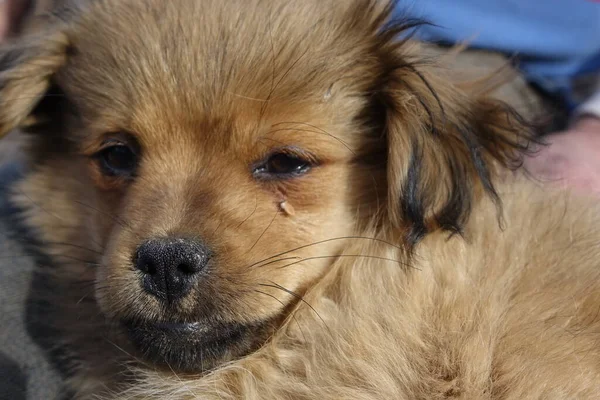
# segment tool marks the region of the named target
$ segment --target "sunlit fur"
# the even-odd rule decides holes
[[[510,106],[453,81],[407,37],[418,21],[389,21],[391,5],[377,0],[99,0],[66,5],[36,26],[36,32],[4,47],[0,55],[0,136],[19,129],[29,141],[29,163],[23,179],[12,189],[24,240],[41,265],[32,289],[31,330],[51,329],[43,344],[61,362],[76,397],[175,399],[210,398],[282,399],[599,398],[599,298],[597,209],[593,202],[544,191],[514,172],[529,147],[530,132]],[[136,248],[146,239],[172,235],[199,238],[215,252],[207,274],[180,303],[168,310],[142,289],[132,261]],[[119,322],[125,319],[143,322],[196,322],[210,328],[244,326],[244,335],[221,352],[208,348],[199,357],[182,347],[161,343],[172,362],[166,363],[131,345]],[[306,175],[282,181],[263,181],[252,176],[252,166],[283,145],[303,149],[315,159],[315,165]],[[95,157],[105,139],[117,137],[138,142],[142,161],[132,182],[104,175]]]

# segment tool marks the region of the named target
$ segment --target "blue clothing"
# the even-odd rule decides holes
[[[600,2],[589,0],[413,0],[414,4],[399,3],[396,12],[398,17],[407,16],[425,19],[438,27],[425,26],[418,29],[416,37],[428,41],[450,43],[468,41],[471,47],[483,48],[503,52],[510,56],[517,56],[518,65],[530,81],[535,82],[550,93],[561,96],[569,106],[576,107],[571,93],[573,80],[584,74],[600,73]]]

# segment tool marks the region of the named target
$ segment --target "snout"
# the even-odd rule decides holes
[[[188,237],[171,237],[150,238],[139,244],[130,257],[131,249],[122,259],[131,258],[132,263],[125,268],[116,262],[107,266],[114,267],[114,274],[108,273],[106,278],[108,282],[115,276],[123,278],[114,280],[115,285],[105,285],[109,290],[118,287],[114,292],[99,291],[108,316],[118,328],[118,336],[138,358],[157,367],[183,372],[198,373],[256,349],[272,335],[274,329],[282,323],[284,316],[278,306],[285,305],[282,301],[278,301],[274,308],[268,308],[264,301],[263,291],[256,290],[257,295],[252,297],[247,294],[253,282],[251,277],[243,283],[238,283],[242,278],[232,277],[236,272],[230,258],[219,256],[228,252],[221,247],[209,247],[204,241]],[[240,261],[242,267],[249,261]]]
[[[207,266],[211,258],[211,253],[207,246],[197,240],[186,238],[178,238],[168,237],[148,240],[139,246],[135,255],[134,266],[142,273],[141,285],[146,292],[167,304],[171,304],[185,297],[200,277],[206,272]]]

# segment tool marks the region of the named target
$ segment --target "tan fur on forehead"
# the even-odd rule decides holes
[[[83,53],[70,62],[84,63],[86,68],[64,78],[84,82],[91,80],[106,85],[119,85],[123,97],[106,99],[104,93],[95,93],[98,101],[108,100],[116,105],[136,106],[139,102],[153,100],[158,104],[171,101],[156,110],[182,111],[176,118],[187,115],[192,111],[208,112],[214,110],[230,113],[245,99],[290,103],[321,98],[333,83],[350,89],[362,82],[353,78],[361,74],[356,65],[357,55],[366,50],[380,25],[374,20],[379,17],[377,2],[365,1],[334,2],[310,0],[301,4],[287,1],[208,1],[181,0],[173,2],[134,1],[93,3],[74,23],[71,38],[74,47]],[[164,21],[180,21],[175,25]],[[290,17],[298,23],[289,24]]]

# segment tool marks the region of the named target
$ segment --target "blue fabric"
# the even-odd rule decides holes
[[[570,95],[572,80],[581,74],[600,73],[600,2],[589,0],[413,0],[414,3],[399,2],[396,10],[398,18],[406,15],[427,20],[437,25],[437,27],[425,26],[417,30],[417,37],[429,41],[451,43],[467,41],[474,47],[494,50],[518,57],[520,67],[529,80],[538,84],[549,92],[563,96],[567,102],[573,101]]]

